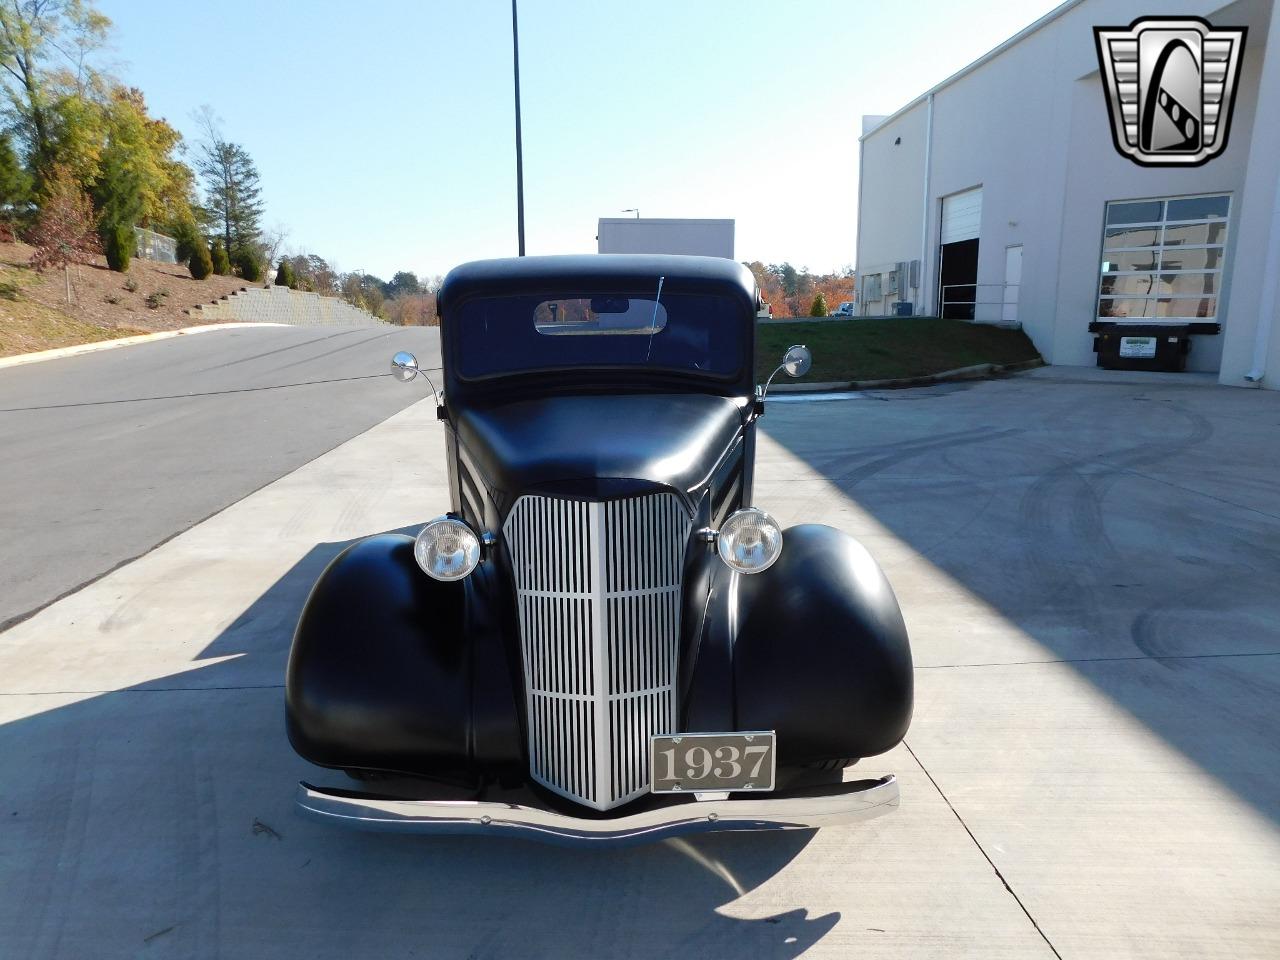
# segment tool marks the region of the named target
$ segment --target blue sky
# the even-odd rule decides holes
[[[857,0],[650,0],[646,2],[521,0],[520,12],[527,244],[529,253],[593,252],[597,218],[638,206],[644,216],[736,218],[738,258],[832,270],[854,261],[858,136],[861,114],[889,113],[1056,6],[1047,0],[861,2]],[[221,116],[227,137],[246,146],[259,166],[267,207],[265,224],[286,226],[290,250],[319,253],[344,270],[360,269],[386,278],[400,268],[435,275],[464,260],[516,253],[510,6],[506,0],[411,2],[300,2],[100,0],[98,7],[114,21],[114,66],[126,81],[144,90],[153,111],[194,137],[193,111],[206,102]]]

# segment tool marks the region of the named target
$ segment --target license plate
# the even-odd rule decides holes
[[[1119,353],[1120,357],[1135,358],[1154,358],[1156,354],[1157,342],[1155,337],[1122,337],[1120,341]]]
[[[650,753],[651,767],[651,791],[655,793],[744,791],[757,792],[774,790],[776,764],[775,735],[771,730],[728,733],[696,733],[652,737]]]

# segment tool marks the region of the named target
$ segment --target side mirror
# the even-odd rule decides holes
[[[782,360],[782,368],[791,378],[797,378],[805,375],[812,367],[812,354],[806,345],[793,345],[787,349]]]
[[[785,353],[781,364],[772,372],[764,385],[754,403],[754,409],[757,416],[763,414],[764,402],[773,379],[779,372],[785,371],[789,377],[796,378],[803,376],[812,368],[812,354],[806,345],[792,345]]]
[[[419,373],[418,362],[413,354],[402,351],[396,353],[391,360],[391,373],[402,382],[408,382],[414,379]]]

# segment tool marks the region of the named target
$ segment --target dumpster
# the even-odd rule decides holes
[[[1094,346],[1099,366],[1108,369],[1137,370],[1153,370],[1179,372],[1185,370],[1187,355],[1191,348],[1191,325],[1132,324],[1095,322],[1090,325],[1089,330],[1095,333]]]
[[[894,309],[894,315],[900,317],[909,317],[913,315],[913,303],[909,301],[895,301],[893,305]]]

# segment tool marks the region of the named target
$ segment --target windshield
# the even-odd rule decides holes
[[[655,291],[646,295],[520,296],[470,299],[461,305],[456,316],[456,359],[461,377],[469,379],[548,369],[594,367],[647,367],[729,378],[738,374],[744,362],[745,323],[740,305],[726,296],[659,294]]]

